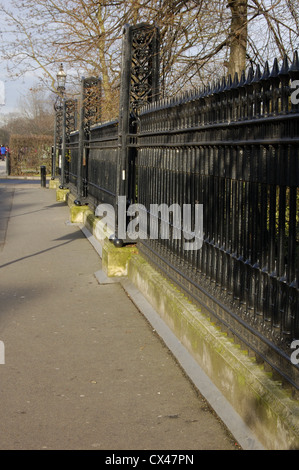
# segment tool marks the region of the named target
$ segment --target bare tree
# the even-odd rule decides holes
[[[236,72],[240,75],[242,71],[246,69],[246,54],[247,50],[248,28],[248,24],[247,20],[248,14],[248,8],[247,1],[243,0],[228,0],[228,6],[231,11],[231,24],[230,37],[228,41],[230,48],[230,52],[228,68],[228,73],[233,76]]]
[[[50,96],[45,95],[44,90],[40,87],[36,87],[30,89],[25,95],[20,98],[19,103],[19,111],[17,115],[13,114],[7,116],[4,128],[9,134],[30,135],[52,135],[54,126],[53,107],[53,102]]]
[[[104,119],[116,117],[118,108],[118,91],[120,80],[120,59],[123,24],[146,22],[157,25],[160,29],[161,47],[161,77],[162,89],[165,95],[173,94],[182,89],[201,85],[228,73],[240,72],[248,62],[262,65],[266,59],[273,59],[277,54],[280,58],[285,54],[291,56],[298,43],[298,0],[22,0],[11,0],[8,7],[0,3],[0,13],[5,19],[2,31],[2,55],[9,63],[12,74],[39,70],[46,85],[55,92],[55,77],[59,63],[63,62],[68,74],[68,93],[76,95],[81,76],[101,76],[104,100]]]

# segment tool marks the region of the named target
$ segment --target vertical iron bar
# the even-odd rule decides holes
[[[56,167],[57,149],[57,112],[55,112],[54,131],[54,141],[52,157],[52,166],[51,171],[52,169],[51,175],[51,179],[54,180],[56,176]]]
[[[82,77],[81,82],[81,101],[79,121],[79,139],[78,148],[77,171],[77,199],[80,200],[83,195],[82,166],[83,162],[84,143],[85,139],[84,119],[85,121],[85,107],[84,98],[85,100],[84,85],[85,79],[86,78]]]
[[[61,160],[61,186],[64,187],[65,183],[65,167],[66,147],[66,102],[63,98],[62,105],[62,139]]]

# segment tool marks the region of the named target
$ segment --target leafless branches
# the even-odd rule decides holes
[[[266,59],[281,58],[285,53],[291,57],[298,44],[299,9],[297,0],[26,0],[11,0],[8,7],[0,3],[0,13],[5,20],[2,30],[2,55],[7,61],[12,74],[21,74],[25,72],[39,70],[42,78],[49,88],[55,90],[55,76],[59,63],[63,62],[68,72],[68,92],[76,93],[76,87],[71,85],[71,77],[77,84],[82,76],[98,76],[102,78],[103,95],[112,115],[117,107],[117,92],[119,84],[122,29],[125,23],[135,24],[145,22],[156,25],[160,28],[161,50],[161,80],[162,90],[165,95],[176,93],[180,89],[201,85],[228,73],[239,72],[248,62],[263,65]]]

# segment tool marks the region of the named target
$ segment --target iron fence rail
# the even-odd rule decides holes
[[[118,155],[118,121],[112,121],[112,122],[93,127],[90,133],[90,139],[85,143],[86,153],[86,171],[87,179],[86,184],[87,194],[89,199],[95,207],[100,203],[106,203],[114,206],[116,195],[116,186]]]
[[[74,130],[70,135],[68,140],[66,144],[65,161],[65,179],[66,183],[73,187],[71,188],[76,188],[78,175],[77,174],[78,167],[79,149],[79,132]]]

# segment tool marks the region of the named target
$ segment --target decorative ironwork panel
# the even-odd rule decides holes
[[[71,143],[71,133],[76,130],[77,122],[77,101],[72,99],[64,100],[65,124],[65,149],[63,157],[64,159],[63,163],[62,168],[64,172],[64,178],[62,182],[70,183],[73,177],[72,167],[71,162],[75,159],[75,154],[73,146]]]
[[[117,186],[116,195],[126,197],[128,204],[136,199],[136,174],[137,151],[131,144],[132,138],[138,131],[137,124],[139,111],[141,107],[158,99],[159,91],[159,39],[158,28],[143,23],[135,26],[125,26],[123,33],[122,65],[121,74],[120,104],[119,121],[119,140]],[[118,216],[118,210],[116,210],[116,219]],[[118,227],[118,220],[116,220],[116,227]]]
[[[66,124],[65,122],[66,128],[66,132],[67,140],[69,140],[70,134],[72,132],[76,130],[77,128],[77,100],[73,100],[71,99],[65,101],[66,113]]]
[[[56,135],[57,143],[61,143],[63,130],[63,110],[61,106],[61,109],[58,109],[55,114],[56,122]]]
[[[159,71],[159,41],[158,28],[142,24],[132,28],[132,34],[131,45],[132,51],[131,62],[130,107],[137,115],[142,106],[158,99],[159,89],[159,79],[158,75]]]
[[[87,135],[90,131],[91,126],[99,123],[101,118],[101,79],[93,77],[90,77],[83,80],[83,101],[82,105],[84,109],[84,131]]]

